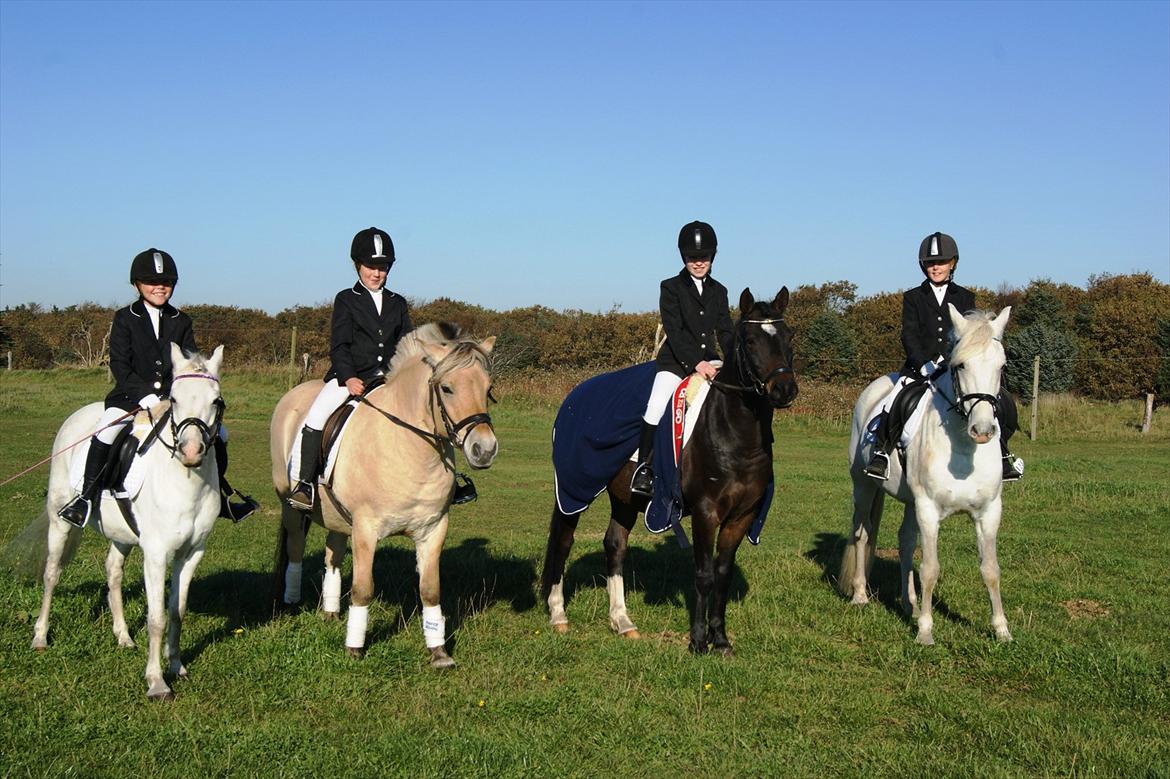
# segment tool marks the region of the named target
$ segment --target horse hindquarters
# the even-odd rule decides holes
[[[541,594],[546,600],[549,612],[549,622],[558,633],[568,633],[568,619],[565,611],[564,582],[564,573],[565,565],[573,544],[575,532],[580,514],[563,514],[554,501],[541,583]]]

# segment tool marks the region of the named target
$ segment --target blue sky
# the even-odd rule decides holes
[[[354,232],[374,224],[391,232],[400,257],[388,285],[414,299],[452,297],[498,309],[537,304],[558,308],[653,310],[659,281],[681,268],[674,242],[680,225],[697,218],[713,223],[721,242],[713,273],[736,295],[747,284],[762,298],[782,286],[848,279],[864,294],[902,289],[921,280],[915,261],[920,238],[937,229],[956,236],[962,255],[958,280],[992,288],[1042,277],[1083,285],[1091,274],[1145,271],[1170,282],[1170,3],[215,3],[3,2],[0,6],[0,305],[130,302],[129,259],[151,245],[172,252],[181,270],[176,304],[215,303],[275,310],[326,301],[355,279],[347,248]]]

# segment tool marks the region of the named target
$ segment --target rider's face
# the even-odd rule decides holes
[[[358,271],[360,280],[367,289],[376,290],[381,288],[384,284],[386,280],[388,272],[388,266],[372,267],[373,266],[359,265]]]
[[[956,264],[954,259],[945,261],[925,261],[924,266],[929,280],[933,283],[939,284],[948,279]]]
[[[704,278],[709,272],[711,265],[711,256],[702,256],[700,257],[689,257],[685,259],[685,266],[689,274],[696,278]]]
[[[168,302],[172,295],[174,290],[174,286],[169,284],[157,283],[136,282],[135,285],[140,295],[149,303],[156,308],[160,308]]]

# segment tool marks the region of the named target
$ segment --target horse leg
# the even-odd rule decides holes
[[[445,515],[435,529],[424,538],[416,540],[416,558],[419,581],[419,592],[422,605],[422,618],[424,639],[431,656],[431,668],[451,668],[456,664],[445,650],[445,619],[442,613],[440,602],[440,580],[439,571],[440,555],[449,524]]]
[[[302,513],[291,508],[282,502],[281,521],[277,540],[275,582],[276,606],[294,606],[300,603],[302,598],[302,570],[308,525],[308,520]]]
[[[348,653],[351,657],[358,658],[364,654],[369,608],[373,595],[373,563],[376,550],[377,538],[376,533],[369,528],[373,523],[354,516],[352,542],[353,550],[353,572],[351,592],[351,603],[347,617],[347,627],[345,643]]]
[[[998,498],[985,506],[982,512],[975,519],[975,526],[980,558],[980,571],[991,601],[991,623],[998,640],[1002,642],[1012,642],[1001,600],[1000,583],[1000,572],[997,555],[997,535],[1002,513],[1002,501]]]
[[[876,549],[877,535],[884,505],[885,492],[872,479],[862,474],[855,474],[853,494],[854,509],[850,537],[844,549],[837,581],[839,590],[843,596],[851,597],[852,605],[863,605],[868,603],[867,578]]]
[[[918,529],[918,523],[913,503],[907,503],[904,508],[903,520],[898,532],[900,571],[901,599],[904,612],[908,618],[917,618],[919,610],[914,581],[913,562],[913,556],[917,545]]]
[[[332,621],[339,620],[342,580],[341,567],[347,552],[348,542],[348,537],[341,533],[329,531],[326,537],[324,559],[325,569],[322,592],[322,605],[325,618]]]
[[[549,612],[549,622],[557,633],[567,633],[569,623],[565,610],[564,585],[564,571],[568,556],[572,547],[580,514],[566,515],[554,504],[550,526],[541,586],[542,595],[546,600]]]
[[[173,563],[169,609],[168,633],[164,656],[168,665],[168,672],[175,678],[184,679],[188,678],[187,670],[181,661],[180,646],[180,639],[182,623],[186,613],[188,592],[193,575],[204,553],[203,548],[198,548],[181,557],[177,555]]]
[[[136,645],[129,634],[124,616],[124,608],[122,586],[125,562],[127,557],[133,549],[132,545],[115,542],[111,542],[105,565],[107,577],[107,598],[113,622],[113,631],[119,646],[133,649]]]
[[[714,590],[708,618],[708,639],[713,650],[724,656],[732,656],[734,652],[726,633],[725,621],[728,596],[737,551],[754,517],[754,512],[749,512],[735,521],[724,524],[719,531],[716,546],[716,556],[714,566]]]
[[[148,649],[145,677],[148,686],[148,698],[155,700],[173,700],[174,694],[163,678],[160,656],[163,634],[166,624],[166,613],[164,601],[166,559],[164,554],[144,549],[143,569],[147,604]]]
[[[80,535],[82,529],[73,527],[63,520],[51,515],[48,523],[46,560],[43,575],[43,594],[41,610],[34,629],[34,638],[30,648],[41,652],[47,648],[47,637],[49,629],[49,615],[53,592],[59,580],[63,567],[62,562],[72,534]]]
[[[915,507],[921,541],[922,555],[920,574],[922,589],[921,600],[919,608],[917,642],[924,645],[934,644],[933,633],[932,596],[939,574],[937,544],[940,519],[938,507],[931,501],[923,499],[916,501]]]
[[[621,502],[611,494],[611,520],[604,539],[607,570],[607,588],[609,599],[609,623],[611,628],[621,636],[632,639],[640,639],[640,633],[630,618],[626,608],[623,573],[624,561],[628,548],[628,538],[637,518],[637,513],[627,504]]]
[[[714,538],[718,519],[696,509],[692,516],[692,523],[695,575],[695,605],[692,615],[689,648],[692,653],[700,654],[708,652],[707,629],[707,615],[715,579],[713,551]]]

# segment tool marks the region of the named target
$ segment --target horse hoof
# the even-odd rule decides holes
[[[1003,643],[1009,643],[1013,641],[1013,638],[1010,632],[1006,630],[1002,632],[998,633],[996,637],[998,642]]]
[[[709,649],[705,643],[699,644],[693,641],[688,644],[689,651],[693,654],[700,655],[708,653]]]
[[[921,634],[921,633],[916,636],[915,642],[919,644],[925,646],[931,646],[935,644],[932,634]]]
[[[136,643],[131,639],[128,638],[124,639],[118,639],[118,648],[133,649],[137,648]]]
[[[640,632],[635,628],[634,628],[620,634],[620,637],[627,639],[634,640],[639,640],[641,637]]]
[[[148,699],[152,701],[171,702],[175,700],[175,695],[173,691],[169,689],[164,691],[152,692],[148,692]]]
[[[554,631],[559,634],[563,635],[569,633],[569,627],[568,623],[559,623],[552,626]]]
[[[365,654],[365,647],[346,647],[347,654],[351,659],[359,660],[363,658]]]
[[[456,663],[446,652],[442,647],[437,647],[431,650],[431,656],[430,667],[438,669],[447,669],[455,667]]]
[[[47,650],[47,645],[35,645],[31,647],[36,653],[41,654],[45,653]]]
[[[723,657],[733,657],[735,653],[731,645],[730,644],[722,646],[717,646],[713,648],[713,652]]]

